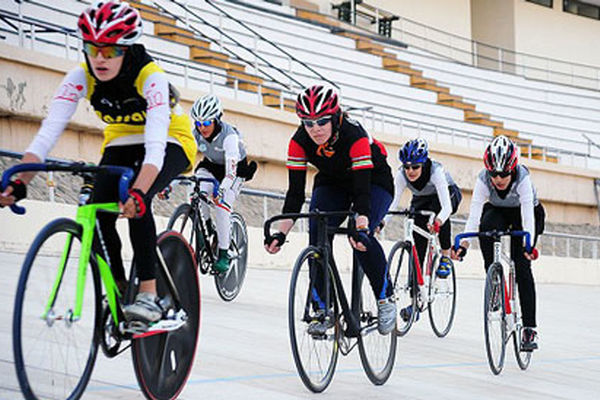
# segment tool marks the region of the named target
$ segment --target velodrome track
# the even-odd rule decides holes
[[[323,394],[314,395],[305,388],[297,375],[290,351],[287,327],[287,294],[290,271],[250,268],[241,295],[232,303],[225,303],[218,298],[212,280],[204,276],[200,278],[203,298],[200,340],[194,368],[180,399],[299,399],[312,398],[335,399],[502,399],[515,398],[538,399],[598,399],[600,392],[600,287],[551,284],[538,284],[538,323],[540,327],[540,350],[536,352],[529,370],[523,372],[517,368],[511,346],[508,350],[505,368],[500,376],[492,376],[485,355],[481,314],[482,310],[483,281],[476,279],[462,279],[458,281],[458,303],[454,327],[447,338],[439,339],[432,333],[427,318],[421,318],[406,337],[400,338],[395,369],[390,379],[384,386],[376,387],[369,382],[362,369],[356,349],[349,357],[341,357],[333,383]],[[11,330],[12,307],[16,283],[23,254],[0,253],[0,300],[2,309],[0,319],[0,400],[22,399],[14,371]],[[93,375],[83,399],[142,399],[132,367],[129,351],[109,361],[100,352]],[[536,268],[542,268],[542,259]]]

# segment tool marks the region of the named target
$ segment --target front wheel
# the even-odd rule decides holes
[[[187,315],[187,321],[183,326],[176,330],[147,337],[132,340],[132,355],[134,368],[139,385],[146,398],[153,400],[175,400],[184,387],[194,362],[200,322],[200,290],[196,266],[190,246],[180,234],[168,230],[159,236],[157,243],[171,278],[181,300],[181,306]],[[156,280],[158,296],[162,298],[169,296],[173,297],[166,283],[165,275],[159,271]]]
[[[439,258],[438,256],[435,269],[430,275],[429,299],[430,303],[428,309],[429,317],[431,326],[434,332],[439,337],[445,337],[451,329],[455,313],[456,303],[456,283],[455,270],[453,265],[449,264],[450,274],[443,278],[437,277],[437,270],[439,267]]]
[[[48,223],[37,236],[28,251],[21,270],[16,294],[13,318],[13,346],[16,371],[21,390],[27,400],[48,399],[80,399],[89,381],[97,355],[98,343],[95,333],[101,322],[101,290],[98,270],[92,258],[81,262],[87,275],[84,287],[77,287],[81,252],[81,226],[69,219],[59,219]],[[83,300],[81,314],[76,316],[76,295],[79,289]]]
[[[325,390],[333,378],[338,358],[339,350],[338,342],[340,335],[340,327],[338,321],[338,310],[333,286],[329,292],[329,300],[320,297],[328,297],[323,294],[324,290],[318,290],[323,284],[325,273],[330,274],[330,282],[333,283],[333,277],[328,264],[315,247],[308,247],[301,253],[296,261],[292,274],[289,293],[288,312],[289,332],[293,358],[299,374],[306,387],[313,392],[317,393]],[[324,329],[319,333],[309,329],[313,324],[323,324]]]
[[[226,272],[215,275],[215,283],[219,296],[225,301],[232,301],[239,293],[245,278],[246,272],[248,252],[248,237],[246,224],[242,216],[235,212],[231,214],[231,241],[229,251],[231,257],[229,269]]]
[[[417,287],[415,272],[412,263],[410,249],[410,244],[406,242],[398,242],[393,247],[388,258],[388,266],[394,289],[394,293],[398,312],[397,318],[396,331],[396,336],[404,336],[410,329],[415,320],[418,311],[417,306]]]
[[[361,274],[362,278],[360,309],[360,318],[361,334],[358,340],[359,350],[361,362],[369,380],[375,385],[382,385],[388,380],[392,372],[395,360],[397,341],[395,332],[393,331],[385,335],[380,334],[377,328],[378,322],[377,317],[378,311],[376,299],[370,284],[367,279],[364,279],[364,274]]]
[[[489,365],[492,372],[496,375],[500,373],[504,365],[506,346],[506,318],[504,289],[505,283],[502,266],[500,263],[494,263],[488,269],[485,285],[484,302],[484,328],[486,351]]]

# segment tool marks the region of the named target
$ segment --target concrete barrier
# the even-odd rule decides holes
[[[25,253],[39,231],[51,220],[61,217],[74,217],[77,208],[72,205],[29,200],[25,200],[21,203],[28,210],[24,216],[15,215],[7,209],[0,210],[0,247],[0,251],[9,252]],[[543,256],[532,264],[536,282],[591,285],[600,285],[600,260]],[[270,255],[263,248],[263,232],[261,227],[248,227],[249,239],[249,265],[254,268],[292,269],[296,258],[308,242],[308,234],[291,232],[286,244],[278,254]],[[470,251],[463,263],[456,263],[456,271],[458,279],[484,279],[483,262],[479,251]],[[352,254],[346,239],[339,236],[334,242],[334,253],[339,269],[349,270],[352,264]],[[121,218],[118,222],[118,229],[123,240],[123,256],[127,263],[131,259],[131,249],[128,238],[127,221]],[[157,231],[165,230],[167,218],[157,217]],[[387,240],[382,243],[387,254],[393,245],[392,241]]]

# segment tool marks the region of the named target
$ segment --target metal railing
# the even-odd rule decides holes
[[[430,140],[468,146],[476,144],[475,148],[480,149],[491,140],[491,135],[483,135],[459,129],[449,128],[445,126],[402,117],[388,113],[375,111],[374,108],[382,108],[380,104],[366,102],[362,99],[345,98],[344,106],[358,108],[373,107],[368,113],[364,111],[359,115],[353,114],[363,120],[366,127],[370,121],[371,129],[375,130],[378,125],[383,132],[398,133],[407,136],[425,136]],[[74,47],[71,36],[75,36],[73,30],[46,23],[29,17],[21,17],[5,11],[0,11],[0,16],[2,20],[14,19],[21,28],[15,30],[19,36],[19,43],[25,46],[25,39],[30,39],[30,48],[35,48],[36,41],[48,42],[65,48],[65,57],[70,59],[71,50],[76,50],[76,59],[80,60],[81,56],[80,47],[80,41],[76,38]],[[188,71],[202,72],[209,75],[210,92],[215,84],[215,77],[227,78],[227,75],[218,73],[206,68],[201,68],[198,63],[192,61],[153,51],[158,61],[163,61],[178,65],[184,69],[183,77],[184,81],[184,86],[188,86],[190,78]],[[597,167],[600,163],[600,158],[583,152],[569,150],[565,151],[562,147],[551,147],[545,146],[544,158],[548,151],[559,156],[559,162],[586,167]],[[64,42],[58,42],[44,39],[35,27],[40,27],[43,32],[58,32],[65,36]],[[237,77],[234,82],[234,95],[237,99],[239,82],[251,82]],[[292,90],[281,90],[281,97],[293,98],[296,93]],[[262,89],[259,85],[259,90],[256,94],[257,104],[262,104]],[[433,117],[437,119],[444,119],[444,117],[422,114],[423,117]],[[29,30],[22,28],[23,24],[31,26]],[[0,28],[0,31],[10,32],[12,31]],[[572,140],[565,140],[569,143],[577,143]],[[419,112],[414,112],[415,116],[420,117]],[[527,155],[533,155],[530,148]],[[283,100],[279,106],[283,109]],[[561,139],[553,137],[547,137],[556,140]],[[182,75],[171,72],[171,75]]]
[[[600,86],[600,67],[556,59],[507,49],[485,43],[438,29],[399,15],[392,28],[393,36],[412,47],[480,68],[489,69],[533,79],[598,90]],[[380,15],[392,13],[379,7],[369,5],[368,14],[376,18]],[[362,4],[358,4],[350,11],[355,14],[364,15],[367,11],[361,11]],[[369,24],[361,24],[361,28],[377,33],[377,28]],[[356,23],[357,18],[350,18]]]

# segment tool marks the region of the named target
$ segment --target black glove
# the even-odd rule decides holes
[[[285,242],[286,238],[286,234],[282,232],[278,232],[265,238],[264,243],[265,245],[270,246],[273,242],[273,241],[277,240],[277,247],[281,247]]]
[[[456,252],[457,257],[462,261],[462,259],[466,256],[467,252],[467,248],[461,245],[460,245],[458,249],[455,250]]]
[[[19,179],[16,180],[12,181],[7,185],[7,188],[10,187],[13,189],[10,195],[14,197],[15,197],[15,202],[17,202],[27,197],[27,189],[26,184]]]
[[[352,236],[355,242],[360,243],[362,243],[367,248],[370,244],[371,240],[369,236],[369,231],[368,227],[361,227],[356,229]]]

